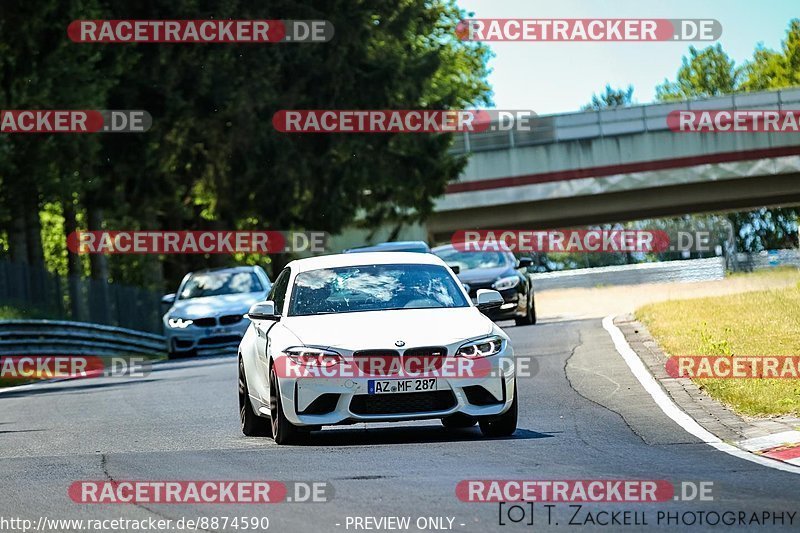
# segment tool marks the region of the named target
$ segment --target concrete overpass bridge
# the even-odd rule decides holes
[[[454,150],[472,153],[464,173],[436,203],[435,212],[424,230],[432,242],[447,240],[455,230],[475,228],[552,228],[712,211],[754,208],[767,205],[800,204],[800,133],[674,133],[667,128],[667,116],[672,110],[755,109],[800,109],[800,89],[752,93],[663,104],[652,104],[593,112],[580,112],[539,117],[531,132],[488,132],[460,135]],[[406,236],[420,237],[419,228]]]

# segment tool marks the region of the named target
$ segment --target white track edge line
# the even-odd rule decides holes
[[[639,382],[665,414],[686,431],[707,444],[730,455],[771,468],[800,475],[800,467],[790,465],[781,461],[765,458],[739,448],[723,441],[703,427],[675,404],[651,374],[640,359],[627,342],[622,331],[613,323],[614,315],[608,315],[602,321],[603,328],[609,333],[616,349]]]

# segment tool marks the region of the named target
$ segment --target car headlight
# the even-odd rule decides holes
[[[189,319],[185,319],[177,317],[172,317],[168,319],[168,325],[174,328],[183,329],[187,327],[193,323],[193,320]]]
[[[499,291],[504,290],[510,289],[516,287],[519,283],[521,279],[517,276],[507,276],[509,277],[504,277],[497,280],[495,282],[492,286],[494,289]]]
[[[478,358],[492,356],[502,351],[505,340],[497,335],[487,337],[466,343],[457,350],[456,355],[469,358]]]
[[[340,363],[344,360],[341,355],[334,351],[321,348],[300,346],[296,347],[287,348],[284,352],[290,360],[297,364],[309,366],[329,367]]]

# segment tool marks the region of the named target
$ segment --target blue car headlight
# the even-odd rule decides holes
[[[170,317],[168,320],[168,325],[173,328],[184,329],[193,323],[193,320],[189,319],[185,319],[178,317]]]

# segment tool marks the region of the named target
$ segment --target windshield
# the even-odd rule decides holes
[[[459,267],[461,272],[472,269],[483,269],[496,268],[508,265],[510,262],[506,253],[502,252],[484,251],[459,251],[454,248],[442,249],[434,253],[449,265]]]
[[[259,292],[264,290],[262,283],[253,272],[212,272],[208,273],[195,274],[190,277],[181,291],[179,296],[180,300],[194,298],[243,293]]]
[[[469,305],[462,292],[445,267],[435,265],[390,264],[386,265],[368,265],[315,270],[301,273],[296,277],[288,316],[303,316],[321,314],[402,309],[442,308],[465,307]]]

